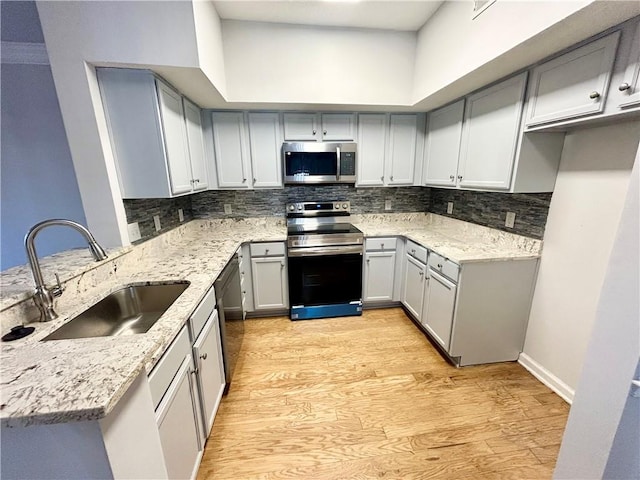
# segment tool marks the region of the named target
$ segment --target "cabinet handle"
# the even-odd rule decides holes
[[[438,263],[437,266],[440,270],[442,268],[442,264]]]
[[[206,352],[202,354],[201,353],[200,357],[202,360],[206,360],[208,355]]]
[[[246,183],[247,179],[245,178],[243,178],[242,182],[245,183]]]
[[[380,180],[384,182],[384,176],[379,177],[382,179]]]
[[[381,243],[381,249],[384,250],[384,243]]]
[[[193,375],[196,375],[198,373],[198,369],[196,368],[197,369],[190,370],[189,373]]]
[[[198,179],[194,179],[195,184],[196,183],[199,183],[201,181]]]
[[[265,255],[268,255],[269,250],[267,247],[265,250]]]
[[[424,273],[425,272],[420,271],[419,274],[421,278],[423,277]]]
[[[622,83],[618,88],[619,91],[625,91],[631,88],[631,86],[630,84],[625,82],[626,83]]]
[[[395,180],[394,179],[393,174],[390,178],[391,181]]]
[[[450,177],[449,177],[451,181],[454,181],[455,180],[455,176],[454,175],[450,175]]]
[[[257,182],[255,177],[254,179],[253,177],[253,183],[255,184]]]
[[[595,91],[594,91],[590,93],[589,97],[592,99],[596,99],[600,97],[600,96],[599,92]]]
[[[457,177],[459,181],[462,180],[463,176],[462,178],[462,175],[458,175],[458,177]]]

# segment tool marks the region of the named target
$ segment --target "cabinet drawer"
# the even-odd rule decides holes
[[[447,277],[457,282],[458,275],[459,271],[459,266],[455,263],[449,260],[434,252],[430,252],[428,264],[430,268],[437,271],[441,273]]]
[[[424,247],[410,240],[407,240],[406,248],[407,254],[417,259],[421,262],[427,264],[427,249]]]
[[[197,338],[216,305],[216,301],[214,289],[211,288],[197,307],[191,317],[192,336],[191,338],[195,340]]]
[[[285,252],[285,247],[284,242],[273,242],[269,243],[254,243],[250,244],[250,252],[252,257],[263,256],[284,256]]]
[[[367,238],[365,241],[365,250],[368,251],[380,250],[381,251],[387,251],[396,250],[396,237],[388,237],[386,238]]]
[[[171,345],[149,375],[149,383],[154,404],[154,409],[158,406],[168,388],[184,360],[185,356],[190,354],[191,350],[191,345],[187,328],[185,325],[182,329]]]

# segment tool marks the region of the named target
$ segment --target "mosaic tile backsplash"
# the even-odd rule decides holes
[[[430,212],[508,232],[535,238],[543,239],[552,193],[518,194],[431,188],[429,210]],[[506,212],[512,212],[516,213],[514,228],[505,227]],[[447,202],[454,202],[453,214],[447,214]]]
[[[185,222],[195,218],[243,218],[265,216],[284,216],[286,203],[313,200],[323,201],[338,200],[350,200],[353,214],[424,212],[431,212],[484,226],[539,239],[543,238],[551,197],[551,193],[535,194],[515,194],[456,190],[420,187],[376,188],[358,188],[347,185],[325,185],[321,186],[294,186],[270,190],[228,190],[206,191],[173,199],[158,199],[124,200],[128,223],[138,222],[143,241],[180,224],[176,210],[183,208]],[[508,211],[516,213],[514,229],[505,227],[505,216]],[[153,215],[160,215],[162,227],[161,232],[156,232],[153,221]],[[454,203],[453,215],[446,214],[448,201]],[[224,214],[224,204],[231,205],[232,214]],[[391,200],[391,210],[384,210],[385,200]]]
[[[376,188],[358,188],[347,185],[325,185],[321,186],[293,186],[275,190],[250,190],[244,191],[234,190],[206,191],[191,196],[194,217],[224,218],[233,217],[240,218],[269,215],[284,216],[286,203],[309,201],[350,200],[353,214],[368,213],[387,213],[420,212],[427,211],[429,204],[429,190],[421,187]],[[224,214],[224,204],[231,205],[232,213],[228,215]],[[391,200],[391,210],[385,211],[385,200]]]
[[[140,242],[165,232],[193,219],[192,205],[191,196],[182,196],[177,198],[165,199],[127,199],[123,200],[128,223],[138,222],[141,235]],[[153,217],[159,214],[161,226],[161,231],[156,231]],[[180,222],[178,213],[178,209],[183,209],[184,221]]]

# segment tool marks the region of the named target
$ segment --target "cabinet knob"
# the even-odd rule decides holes
[[[419,274],[421,278],[423,277],[424,273],[425,272],[420,271]]]
[[[390,178],[391,181],[395,180],[394,179],[393,174]]]
[[[255,184],[257,182],[256,178],[253,178],[253,183]]]
[[[600,97],[600,96],[599,92],[595,91],[594,91],[590,93],[589,98],[594,99],[596,99]]]
[[[457,179],[458,177],[458,180],[462,180],[463,176],[462,178],[462,175],[458,175]]]
[[[451,181],[454,181],[455,180],[455,176],[454,175],[450,175],[450,177],[449,177]]]
[[[243,178],[242,182],[244,183],[248,180],[246,178]]]
[[[367,263],[368,265],[370,263],[370,259],[368,257],[366,261]]]
[[[282,270],[285,266],[284,262],[281,262],[281,268]]]
[[[381,243],[381,249],[384,250],[384,243]]]
[[[197,369],[190,370],[189,373],[193,375],[196,375],[198,373],[198,369],[196,368]]]
[[[415,254],[415,249],[412,249],[411,252],[413,254]]]
[[[323,130],[323,135],[326,135],[327,134],[327,130]]]
[[[438,263],[437,266],[440,270],[442,268],[442,264]]]
[[[312,130],[312,134],[315,135],[316,135],[316,130],[314,130],[316,129]]]
[[[379,177],[382,179],[380,180],[384,182],[384,176]]]
[[[622,83],[618,88],[619,91],[625,91],[630,89],[631,87],[631,85],[630,84],[625,82],[626,83]]]
[[[265,255],[267,255],[269,251],[269,250],[267,247],[265,250]]]
[[[194,179],[195,184],[196,183],[199,183],[200,181],[200,179]]]
[[[208,355],[206,352],[202,354],[201,353],[200,357],[202,360],[206,360]]]

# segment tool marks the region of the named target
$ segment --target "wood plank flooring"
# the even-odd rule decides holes
[[[551,478],[570,406],[515,362],[456,369],[445,361],[401,309],[367,310],[363,316],[294,322],[284,317],[246,320],[244,343],[228,396],[223,399],[205,449],[197,480],[240,479],[424,479],[428,478],[474,480],[497,479],[546,479]]]

